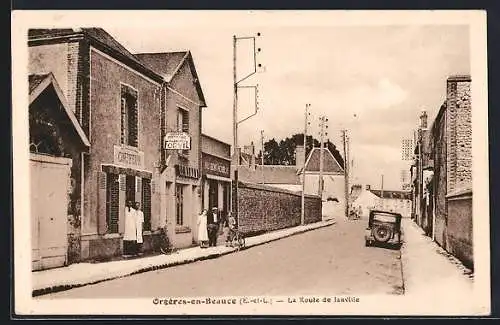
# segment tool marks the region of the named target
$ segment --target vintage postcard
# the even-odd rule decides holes
[[[416,315],[490,315],[490,276],[486,11],[152,11],[13,11],[12,19],[15,278],[15,313],[22,315]]]

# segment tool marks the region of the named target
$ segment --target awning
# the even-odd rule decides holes
[[[221,181],[226,182],[230,182],[232,181],[231,178],[223,177],[215,175],[207,174],[206,173],[206,178],[209,179]]]

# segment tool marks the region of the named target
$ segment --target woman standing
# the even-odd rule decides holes
[[[206,248],[209,238],[208,240],[207,221],[207,209],[203,209],[201,213],[199,214],[197,223],[198,229],[198,239],[200,243],[200,247],[202,248]]]
[[[137,241],[136,249],[135,253],[138,255],[142,255],[143,233],[144,215],[141,209],[140,208],[140,204],[139,202],[135,202],[136,220],[136,243]]]
[[[136,243],[137,238],[136,227],[136,212],[133,205],[133,201],[127,201],[125,211],[125,226],[123,238],[123,252],[124,258],[134,254]]]

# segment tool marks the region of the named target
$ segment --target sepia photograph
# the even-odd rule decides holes
[[[486,316],[490,314],[490,275],[486,11],[193,11],[13,11],[12,36],[15,313],[22,315],[378,315]]]

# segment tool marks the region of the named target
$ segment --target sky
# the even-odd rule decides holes
[[[239,125],[238,140],[240,147],[253,141],[260,151],[260,131],[264,130],[264,141],[274,138],[278,140],[304,131],[304,107],[310,103],[310,126],[307,133],[319,138],[319,117],[324,114],[328,119],[328,138],[342,151],[340,129],[348,129],[353,182],[379,188],[384,174],[384,189],[401,190],[401,170],[409,170],[409,162],[401,160],[401,139],[413,137],[413,130],[417,127],[422,110],[427,110],[430,126],[446,96],[446,80],[449,75],[470,73],[470,43],[468,25],[431,25],[352,25],[340,26],[312,23],[299,25],[274,23],[270,19],[264,24],[246,24],[241,26],[235,21],[230,24],[210,24],[208,19],[206,24],[186,24],[158,27],[148,25],[143,28],[120,26],[101,26],[133,53],[191,50],[207,104],[203,112],[203,132],[209,135],[232,144],[233,66],[233,34],[239,37],[261,35],[256,40],[256,46],[262,50],[256,57],[262,68],[240,85],[259,85],[258,114]],[[252,70],[252,42],[242,40],[237,43],[237,70],[239,79]],[[251,90],[239,89],[239,120],[252,113],[255,107]]]

